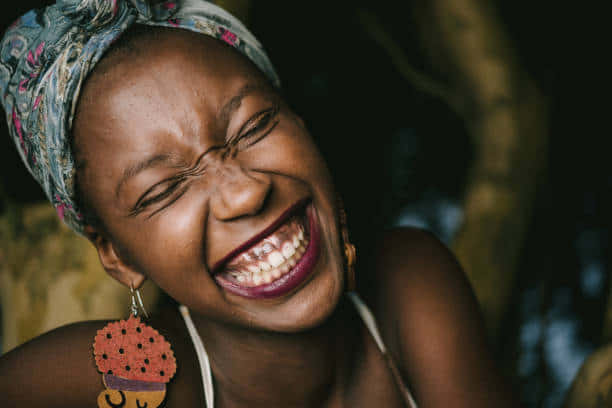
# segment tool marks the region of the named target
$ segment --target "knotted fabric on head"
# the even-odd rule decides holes
[[[40,184],[62,220],[77,232],[82,232],[84,219],[75,202],[74,191],[74,162],[71,149],[70,132],[78,97],[83,81],[114,41],[133,24],[182,28],[210,36],[225,42],[246,56],[278,87],[279,82],[273,67],[257,39],[234,17],[219,7],[204,0],[147,1],[143,0],[58,0],[56,4],[43,9],[29,11],[9,27],[2,40],[0,51],[0,97],[7,116],[9,131],[28,170]]]

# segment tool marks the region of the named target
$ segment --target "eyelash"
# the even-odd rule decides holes
[[[179,180],[175,180],[172,184],[167,187],[164,191],[159,194],[152,197],[144,200],[137,205],[140,207],[145,207],[153,203],[160,201],[165,198],[170,194],[180,185],[181,181]]]
[[[272,119],[276,116],[279,110],[278,104],[273,105],[275,106],[259,112],[252,116],[240,129],[237,135],[226,142],[226,146],[237,148],[237,150],[246,149],[259,141],[269,134],[278,124],[278,119],[271,124]],[[162,201],[171,196],[184,181],[187,177],[182,176],[162,181],[153,186],[142,195],[138,200],[130,214],[135,215],[141,212],[149,206]],[[182,188],[179,194],[178,194],[164,206],[156,210],[147,217],[150,218],[158,212],[171,205],[175,202],[186,192],[188,185]],[[160,193],[150,198],[146,198],[149,193],[162,184],[172,182],[169,186]],[[265,133],[261,134],[254,140],[248,140],[264,129],[268,129]],[[241,146],[240,143],[247,140],[248,144]]]
[[[168,207],[178,200],[187,190],[189,186],[190,185],[185,185],[180,191],[177,195],[176,193],[173,198],[166,204],[163,207],[159,208],[151,213],[147,218],[150,218],[157,213]],[[166,191],[170,190],[165,197],[158,199],[157,200],[154,196],[155,202],[159,202],[168,197],[175,191],[177,187],[172,187],[174,188],[170,188]]]
[[[247,148],[256,143],[271,132],[278,122],[278,120],[276,121],[270,126],[271,121],[277,114],[279,110],[279,105],[276,104],[272,107],[259,112],[254,115],[241,127],[236,136],[229,139],[226,143],[227,146],[234,147],[241,149]],[[238,146],[242,141],[249,139],[268,127],[268,131],[263,133],[256,139],[251,141],[245,146]]]
[[[178,177],[173,179],[165,180],[156,184],[146,191],[138,200],[130,214],[135,215],[141,212],[149,206],[153,204],[157,203],[167,198],[181,185],[185,178],[183,177]],[[160,193],[149,198],[146,197],[149,194],[161,185],[166,183],[170,183],[171,184]],[[151,214],[151,216],[155,214],[158,210]],[[174,202],[178,197],[171,201]]]

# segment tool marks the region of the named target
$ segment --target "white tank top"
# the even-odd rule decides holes
[[[377,326],[376,320],[367,306],[362,300],[356,292],[349,292],[348,296],[356,308],[358,313],[375,341],[379,349],[385,358],[391,370],[395,380],[400,390],[408,408],[418,408],[409,390],[404,383],[400,376],[394,361],[388,353]],[[214,391],[212,379],[212,373],[207,352],[191,318],[187,307],[180,305],[179,309],[187,328],[195,348],[198,359],[202,377],[205,399],[205,408],[214,408]]]

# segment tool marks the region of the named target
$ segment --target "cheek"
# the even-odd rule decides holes
[[[174,204],[145,221],[126,221],[117,234],[133,262],[134,268],[143,273],[177,301],[189,303],[189,298],[194,291],[209,297],[216,291],[215,285],[210,276],[205,261],[205,247],[207,204],[206,195],[200,187],[194,184],[186,194]]]
[[[331,176],[323,158],[307,130],[290,116],[282,119],[273,133],[259,143],[239,155],[240,159],[250,168],[254,170],[268,171],[305,181],[315,190],[322,189],[329,193],[333,192]]]

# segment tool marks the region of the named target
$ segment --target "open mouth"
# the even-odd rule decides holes
[[[312,205],[307,205],[308,201],[304,200],[295,204],[289,209],[271,226],[239,248],[239,251],[234,251],[213,269],[215,279],[220,286],[233,293],[250,298],[267,298],[280,296],[299,286],[309,276],[315,265],[320,253],[320,242],[319,230]]]

